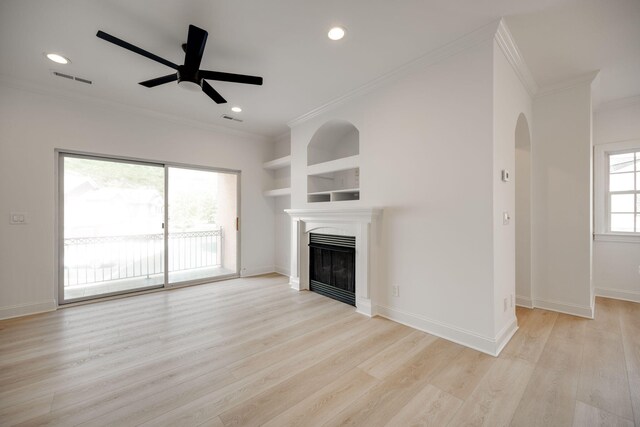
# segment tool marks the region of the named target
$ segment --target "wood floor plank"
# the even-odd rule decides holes
[[[222,421],[221,421],[219,417],[215,417],[210,419],[199,425],[199,426],[204,427],[224,427],[224,425]]]
[[[409,359],[422,350],[438,338],[420,331],[414,331],[402,339],[398,341],[393,345],[388,347],[373,357],[360,364],[359,368],[376,378],[383,379],[388,375],[402,366]]]
[[[381,332],[377,331],[365,338],[344,346],[342,350],[255,397],[219,415],[225,426],[255,426],[260,424],[262,420],[267,420],[272,418],[303,399],[306,393],[313,393],[339,378],[350,370],[354,369],[362,361],[367,359],[398,340],[411,333],[411,329],[400,325]]]
[[[437,387],[462,400],[466,400],[468,397],[482,380],[495,361],[493,357],[466,347],[460,354],[449,363],[444,366],[431,382]]]
[[[212,393],[168,412],[142,425],[148,427],[154,427],[184,425],[199,425],[240,404],[279,384],[325,358],[331,356],[345,348],[345,344],[352,341],[358,337],[366,336],[376,331],[380,332],[391,326],[391,322],[380,318],[373,318],[366,321],[363,328],[356,327],[352,330],[345,331],[334,339],[328,340],[312,347],[301,347],[282,358],[279,362],[253,374],[237,381],[219,392]]]
[[[421,391],[386,424],[386,427],[405,426],[431,426],[436,427],[448,425],[448,423],[463,403],[463,401],[443,391],[432,385],[428,384]]]
[[[331,322],[309,333],[291,339],[279,345],[268,348],[263,351],[239,360],[229,366],[230,370],[237,379],[244,378],[259,371],[275,364],[282,360],[282,355],[300,351],[300,349],[307,349],[327,342],[331,339],[338,340],[349,340],[357,336],[359,332],[366,330],[369,326],[366,321],[365,317],[354,313],[351,315],[340,319],[336,322]]]
[[[552,332],[524,393],[512,420],[512,426],[564,426],[571,425],[574,413],[575,400],[582,356],[582,348],[584,343],[585,327],[588,320],[562,314],[559,314]]]
[[[313,393],[297,404],[286,410],[263,425],[265,427],[292,427],[304,425],[320,425],[327,419],[346,408],[353,402],[374,386],[379,383],[377,379],[357,368],[351,370],[346,374],[314,393]]]
[[[634,423],[631,421],[617,416],[589,405],[578,400],[576,403],[573,427],[633,427]]]
[[[588,323],[588,327],[611,333],[619,334],[621,333],[619,320],[620,310],[620,305],[618,301],[607,298],[600,297],[596,297],[597,304],[596,304],[594,317],[593,321]]]
[[[193,374],[187,372],[177,376],[171,375],[159,375],[150,381],[142,383],[137,383],[125,389],[83,402],[77,405],[68,406],[60,410],[53,411],[45,415],[34,418],[16,425],[20,426],[47,425],[74,426],[83,424],[114,425],[111,421],[112,417],[117,415],[133,401],[140,411],[148,411],[154,409],[168,392],[177,395],[187,395],[197,386],[220,388],[234,381],[231,375],[218,369],[203,375],[197,375],[195,379]],[[192,393],[197,396],[199,389]]]
[[[46,396],[34,399],[19,405],[10,406],[0,411],[0,417],[1,425],[15,425],[33,418],[46,415],[50,412],[53,398],[53,394],[51,394]]]
[[[417,394],[426,386],[431,378],[444,365],[458,354],[463,348],[456,344],[441,339],[437,339],[413,357],[403,366],[387,377],[351,405],[323,424],[329,426],[347,425],[354,426],[383,426],[392,418]]]
[[[640,304],[624,301],[618,303],[620,307],[620,321],[624,353],[630,389],[630,393],[635,420],[640,424]]]
[[[535,364],[542,352],[557,317],[557,313],[545,310],[535,309],[529,313],[525,323],[523,325],[521,333],[515,335],[507,345],[500,355],[500,358],[510,358],[523,360]]]
[[[633,419],[633,414],[629,384],[621,335],[616,332],[608,332],[600,329],[587,326],[585,333],[585,344],[576,398],[585,403],[627,419]]]
[[[40,381],[41,377],[26,376],[21,383],[13,383],[16,388],[11,394],[0,393],[1,401],[0,405],[4,405],[10,402],[14,403],[22,397],[55,390],[59,392],[61,387],[84,384],[91,386],[100,378],[112,378],[115,371],[142,365],[147,365],[159,358],[190,357],[195,354],[209,351],[214,348],[224,348],[252,339],[258,348],[264,347],[261,340],[266,339],[276,339],[280,342],[304,332],[306,328],[313,327],[308,320],[312,320],[317,316],[322,319],[327,314],[343,311],[343,307],[335,304],[325,304],[326,297],[317,307],[307,307],[296,312],[295,318],[301,326],[296,326],[291,317],[274,318],[272,321],[259,323],[256,329],[249,328],[234,337],[220,340],[215,338],[220,334],[213,329],[211,336],[186,333],[182,340],[163,341],[154,346],[143,348],[137,352],[128,351],[124,354],[116,354],[108,360],[99,360],[71,367],[67,370],[58,369],[52,372],[48,372],[46,380]],[[196,347],[197,351],[190,351],[190,344]],[[261,331],[272,335],[260,335]],[[20,386],[26,381],[25,387]],[[256,340],[255,335],[261,337]],[[277,338],[272,334],[278,334]],[[154,351],[157,347],[160,351]]]
[[[497,359],[483,380],[465,402],[451,422],[451,425],[496,426],[504,426],[509,424],[525,390],[533,371],[533,364],[517,359]]]
[[[462,425],[564,426],[569,425],[640,425],[640,304],[597,298],[595,321],[536,309],[516,308],[519,329],[498,359],[382,318],[368,318],[356,313],[354,308],[311,292],[292,291],[283,275],[265,275],[93,303],[33,316],[0,321],[0,425],[105,426],[196,426],[263,425],[278,426],[353,425],[357,426]]]

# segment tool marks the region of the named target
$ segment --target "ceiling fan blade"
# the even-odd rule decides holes
[[[186,52],[184,65],[187,69],[195,71],[199,69],[208,35],[207,31],[204,30],[193,25],[189,25],[188,37],[186,47]]]
[[[150,88],[161,85],[167,83],[175,81],[179,78],[175,72],[174,74],[172,74],[141,82],[139,84],[144,86],[148,88]]]
[[[207,94],[208,96],[218,104],[222,104],[227,102],[214,88],[205,81],[202,81],[202,88],[203,92]]]
[[[98,31],[96,35],[97,37],[131,51],[138,54],[146,57],[167,66],[177,70],[179,66],[169,61],[151,53],[118,38],[102,31]]]
[[[229,73],[213,71],[200,70],[199,75],[201,78],[213,80],[230,82],[237,83],[257,85],[263,85],[263,78],[261,77],[238,74]]]

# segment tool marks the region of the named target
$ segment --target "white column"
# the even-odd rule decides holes
[[[292,218],[291,225],[292,226],[291,233],[291,252],[290,279],[289,283],[292,289],[300,290],[300,249],[299,247],[300,243],[301,221],[297,218]]]

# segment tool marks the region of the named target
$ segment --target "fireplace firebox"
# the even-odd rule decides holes
[[[348,304],[355,306],[355,237],[310,233],[309,254],[309,290]]]

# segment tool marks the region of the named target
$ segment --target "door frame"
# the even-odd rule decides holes
[[[54,253],[56,270],[54,274],[56,305],[60,307],[82,303],[122,297],[137,294],[162,291],[240,277],[241,265],[241,230],[238,225],[235,230],[236,244],[236,272],[211,278],[198,279],[176,283],[168,286],[168,232],[169,228],[168,217],[168,168],[173,167],[231,174],[236,174],[236,206],[237,224],[241,216],[241,171],[232,169],[167,161],[145,159],[127,156],[114,155],[56,148],[54,152],[55,200],[55,226],[54,234],[55,248]],[[164,171],[164,227],[163,231],[164,255],[164,283],[160,286],[141,288],[121,292],[109,293],[65,301],[64,296],[64,175],[63,162],[65,157],[71,157],[112,161],[162,167]]]

